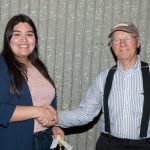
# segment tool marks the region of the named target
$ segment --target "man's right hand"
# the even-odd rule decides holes
[[[42,126],[47,127],[54,126],[57,122],[58,118],[57,120],[57,113],[55,109],[51,106],[49,105],[44,105],[46,106],[42,106],[38,107],[38,112],[39,110],[38,117],[37,115],[36,119]]]

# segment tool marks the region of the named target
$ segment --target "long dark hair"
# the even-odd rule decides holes
[[[40,72],[54,87],[55,89],[55,85],[54,82],[49,75],[46,67],[40,59],[39,57],[38,46],[38,37],[36,28],[34,23],[31,18],[23,14],[19,14],[11,18],[7,24],[4,35],[3,48],[1,53],[5,60],[7,65],[8,65],[8,70],[11,78],[10,85],[10,91],[12,94],[16,92],[18,95],[21,88],[24,80],[28,80],[27,77],[27,69],[25,65],[17,60],[10,46],[10,41],[12,37],[13,33],[13,30],[14,26],[21,22],[26,23],[27,23],[32,27],[34,35],[35,35],[36,42],[35,47],[33,51],[28,57],[29,60]]]

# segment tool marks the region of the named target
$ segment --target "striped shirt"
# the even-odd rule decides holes
[[[118,64],[116,72],[115,72],[111,89],[108,101],[110,120],[111,135],[121,138],[135,139],[139,139],[141,119],[142,118],[143,104],[144,99],[143,90],[143,81],[142,76],[140,59],[138,57],[136,64],[130,68],[126,70],[123,69],[121,65]],[[82,100],[78,107],[73,110],[69,111],[59,111],[59,125],[66,128],[73,126],[77,126],[86,124],[94,119],[98,114],[102,108],[103,113],[103,99],[104,89],[106,78],[108,74],[109,69],[102,72],[96,79],[88,90],[85,96]],[[104,114],[102,113],[100,120],[100,131],[105,132]],[[147,137],[150,137],[150,124],[149,122]]]

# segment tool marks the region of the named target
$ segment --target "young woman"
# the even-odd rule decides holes
[[[52,128],[50,127],[54,126],[57,121],[57,114],[54,108],[56,108],[56,92],[55,85],[53,81],[49,75],[46,67],[39,58],[38,53],[38,38],[36,28],[31,18],[22,14],[20,14],[11,18],[6,27],[4,35],[4,40],[2,52],[0,58],[0,119],[0,149],[5,150],[49,150],[50,145],[51,141]],[[55,127],[55,134],[57,133],[63,135],[63,131],[59,128]]]

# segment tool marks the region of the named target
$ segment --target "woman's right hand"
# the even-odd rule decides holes
[[[38,113],[38,114],[36,118],[36,119],[42,126],[47,127],[54,126],[56,124],[57,120],[57,113],[55,109],[51,106],[47,105],[49,106],[45,105],[47,106],[41,106],[37,107]]]
[[[13,122],[22,121],[30,119],[32,119],[32,118],[37,120],[41,125],[42,123],[42,126],[47,127],[54,126],[56,124],[57,120],[57,113],[55,109],[51,106],[16,106],[16,107],[13,114],[10,119],[9,122]]]

